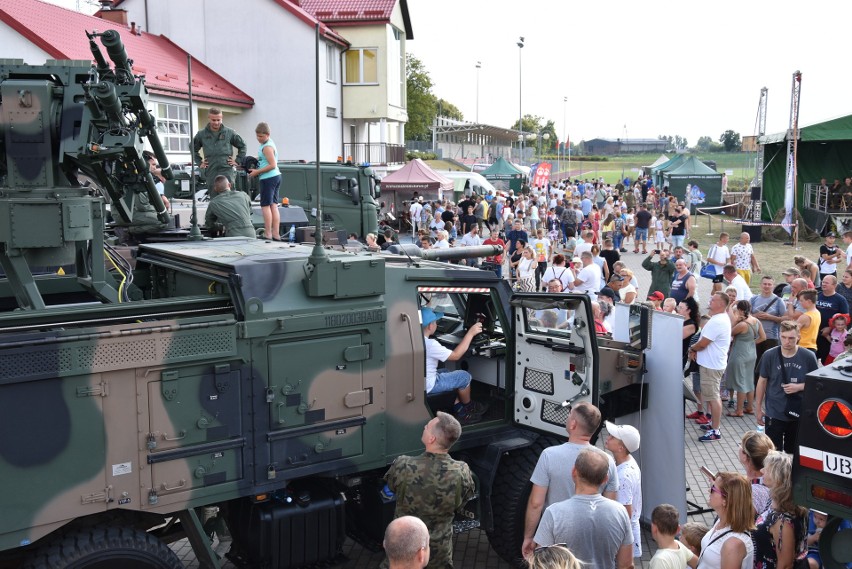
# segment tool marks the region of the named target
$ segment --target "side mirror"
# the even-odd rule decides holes
[[[357,180],[350,178],[348,180],[348,188],[352,201],[353,205],[359,205],[361,200],[360,189]]]

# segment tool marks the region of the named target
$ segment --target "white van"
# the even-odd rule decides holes
[[[441,170],[440,174],[454,181],[454,200],[457,204],[462,196],[479,195],[484,196],[488,194],[496,195],[496,190],[493,185],[480,174],[474,172],[462,171],[455,171],[449,172]]]

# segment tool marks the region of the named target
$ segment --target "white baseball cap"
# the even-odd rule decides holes
[[[605,421],[606,428],[609,435],[622,441],[629,453],[632,453],[639,449],[640,443],[640,433],[635,427],[628,425],[617,425],[608,421]]]

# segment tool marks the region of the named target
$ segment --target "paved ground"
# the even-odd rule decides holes
[[[686,420],[683,433],[686,460],[685,471],[688,486],[687,500],[700,507],[706,506],[709,487],[699,469],[700,465],[706,465],[713,470],[724,470],[739,471],[741,467],[738,458],[738,442],[745,431],[755,428],[754,417],[732,418],[725,416],[722,422],[723,440],[712,443],[699,443],[696,438],[702,433],[692,421]],[[484,531],[474,530],[457,536],[454,559],[456,567],[467,569],[511,569],[510,565],[498,557],[490,547]],[[344,569],[366,569],[378,567],[383,557],[381,553],[374,554],[347,538],[344,548],[344,560],[329,566]],[[640,266],[644,256],[631,253],[623,253],[622,258],[635,273],[640,285],[640,295],[647,295],[651,275]],[[183,540],[172,547],[184,561],[188,568],[199,567],[187,542]],[[643,546],[642,567],[648,568],[650,559],[656,549],[648,528],[643,528]],[[710,280],[699,278],[699,294],[702,306],[706,305],[710,290]],[[712,513],[689,515],[689,521],[701,521],[708,525],[713,523]],[[222,554],[228,549],[228,544],[223,544],[216,549]],[[706,232],[706,227],[695,227],[692,232]],[[223,568],[235,568],[232,563],[224,563]],[[687,412],[692,412],[694,408],[690,402],[687,406]],[[646,504],[646,508],[652,508],[656,505]],[[628,249],[632,251],[632,243]]]

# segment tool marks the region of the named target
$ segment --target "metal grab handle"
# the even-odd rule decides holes
[[[187,432],[185,430],[181,430],[178,434],[178,436],[172,438],[168,437],[166,433],[163,433],[162,438],[163,440],[168,441],[175,441],[183,439],[187,436]]]
[[[406,313],[402,313],[401,316],[408,326],[409,337],[412,349],[411,353],[413,353],[415,347],[414,336],[412,328],[412,318]],[[409,403],[414,400],[415,387],[415,370],[414,360],[412,357],[411,361],[412,365],[411,378],[411,391],[406,394],[406,399]]]
[[[179,489],[184,487],[187,485],[187,481],[185,479],[181,479],[176,486],[169,486],[165,483],[162,484],[162,490],[165,491],[171,491]]]

